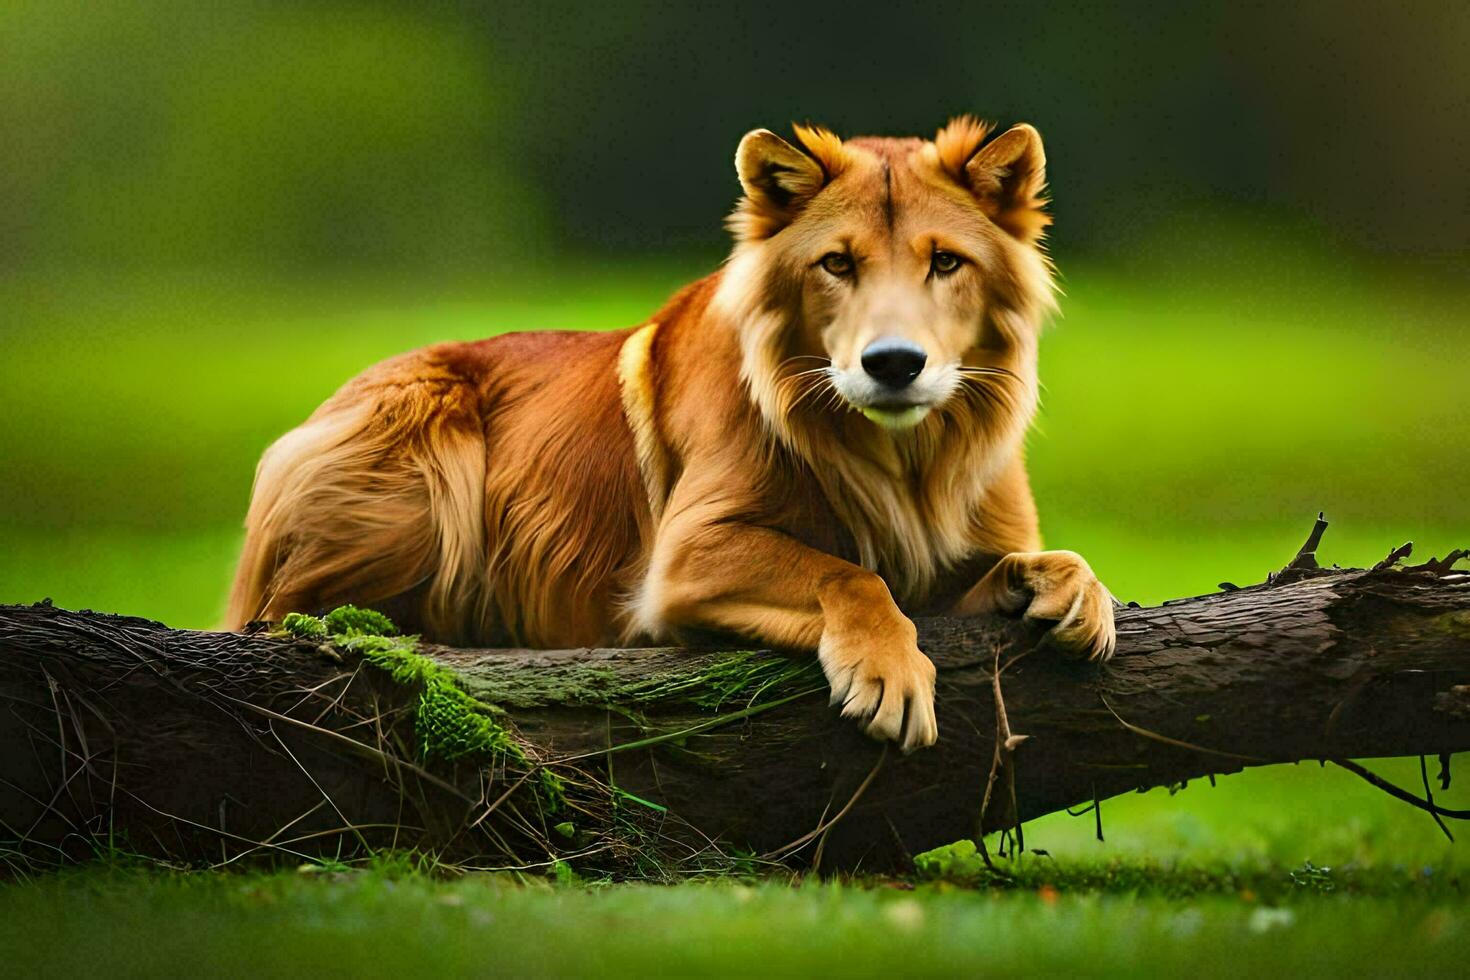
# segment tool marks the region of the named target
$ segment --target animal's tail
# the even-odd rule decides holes
[[[258,466],[246,526],[246,540],[230,598],[225,628],[237,629],[253,619],[277,620],[290,611],[321,611],[346,602],[373,606],[422,587],[421,626],[438,639],[454,642],[466,633],[466,616],[477,608],[478,584],[485,571],[484,514],[485,444],[474,389],[426,361],[421,353],[389,361],[346,386],[305,423],[270,446]]]

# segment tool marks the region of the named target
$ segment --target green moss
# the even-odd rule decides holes
[[[721,656],[701,671],[685,672],[652,679],[627,690],[623,700],[630,703],[644,703],[680,699],[709,710],[717,710],[727,702],[738,701],[753,705],[765,695],[785,693],[799,682],[804,685],[821,679],[820,667],[814,658],[793,658],[749,651],[740,651]]]
[[[1470,612],[1462,611],[1451,611],[1443,614],[1436,618],[1435,623],[1443,631],[1460,639],[1470,639]]]
[[[284,632],[300,638],[318,639],[372,636],[390,637],[398,634],[397,628],[388,617],[374,610],[363,609],[350,605],[343,605],[320,617],[298,612],[287,613],[280,625]]]
[[[566,800],[565,782],[556,774],[547,768],[539,771],[539,780],[543,799],[549,814],[557,814],[565,808]]]
[[[329,612],[324,619],[325,626],[332,635],[353,635],[394,636],[398,635],[398,629],[388,617],[377,611],[359,608],[351,605],[342,605]]]
[[[915,855],[913,859],[916,876],[921,880],[942,880],[954,882],[972,882],[984,878],[988,871],[974,841],[969,839],[962,840]]]
[[[490,690],[482,682],[470,688],[473,692],[483,685],[496,702],[511,707],[540,707],[548,704],[605,706],[625,711],[638,706],[659,703],[683,703],[714,711],[732,702],[749,703],[822,679],[815,659],[786,657],[764,652],[738,651],[705,658],[681,658],[680,666],[630,680],[599,664],[564,664],[542,672],[505,678],[505,684]]]
[[[527,756],[501,718],[500,709],[466,692],[454,671],[419,653],[417,636],[402,636],[389,618],[380,613],[348,605],[334,609],[322,618],[293,613],[283,619],[283,628],[292,635],[322,639],[329,637],[338,647],[358,654],[368,663],[387,673],[395,683],[420,689],[414,712],[415,739],[421,759],[451,762],[469,757],[504,758],[524,766],[530,766]],[[556,775],[543,770],[538,781],[549,811],[558,812],[565,802],[564,788]]]
[[[602,705],[620,699],[617,673],[607,667],[595,664],[568,662],[539,672],[511,673],[491,681],[472,677],[465,680],[467,690],[508,708],[536,708],[551,705]]]
[[[519,763],[527,763],[526,757],[505,726],[491,716],[489,707],[472,698],[450,678],[439,672],[427,673],[415,718],[416,734],[421,751],[427,760],[437,757],[447,762],[474,756],[507,756]]]
[[[336,637],[340,646],[361,656],[369,663],[388,673],[396,683],[420,688],[420,694],[414,715],[416,742],[423,760],[437,759],[450,762],[474,756],[492,757],[503,756],[522,764],[528,764],[525,754],[499,719],[500,709],[477,699],[464,690],[454,672],[417,652],[417,638],[371,634],[349,634]]]
[[[306,614],[293,612],[286,615],[281,624],[282,630],[287,633],[298,638],[313,639],[327,639],[328,631],[326,623],[320,618]]]

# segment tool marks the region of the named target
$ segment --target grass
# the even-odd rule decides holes
[[[1125,887],[1077,894],[1046,886],[1019,892],[984,892],[929,886],[913,891],[813,883],[803,885],[707,883],[670,888],[631,886],[603,889],[517,886],[488,876],[448,881],[374,872],[198,878],[118,872],[63,876],[0,894],[0,946],[12,952],[8,966],[17,975],[144,974],[285,976],[440,975],[571,976],[642,975],[681,976],[946,975],[982,973],[1125,975],[1139,970],[1200,975],[1360,975],[1371,972],[1360,951],[1371,948],[1382,962],[1431,974],[1458,974],[1470,944],[1470,923],[1457,890],[1407,877],[1399,888],[1352,896],[1291,883],[1269,903],[1244,892],[1173,895]]]
[[[0,888],[0,943],[13,973],[344,973],[401,971],[529,974],[1078,971],[1371,973],[1388,964],[1435,973],[1459,970],[1470,947],[1465,888],[1470,862],[1429,820],[1337,769],[1276,767],[1103,803],[1106,844],[1093,839],[1093,816],[1052,815],[1027,824],[1027,844],[1050,855],[1024,857],[1009,888],[926,884],[911,892],[868,880],[831,884],[697,883],[676,888],[568,886],[412,873],[390,859],[353,871],[188,875],[133,869],[117,862]],[[1191,236],[1138,267],[1067,264],[1065,317],[1043,340],[1044,409],[1028,452],[1048,543],[1082,551],[1121,597],[1147,602],[1258,580],[1293,554],[1320,508],[1333,520],[1322,555],[1347,565],[1369,563],[1410,537],[1422,557],[1470,542],[1463,482],[1470,450],[1464,406],[1470,279],[1360,267],[1277,244],[1260,250],[1229,231]],[[219,615],[257,454],[357,369],[418,344],[520,328],[620,326],[637,322],[702,264],[550,272],[545,280],[410,299],[389,289],[193,279],[0,283],[0,602],[39,600],[148,615],[179,626],[208,627]],[[1418,786],[1417,760],[1374,763],[1402,785]],[[1446,802],[1470,806],[1462,772]]]
[[[486,875],[463,877],[411,870],[391,856],[356,871],[318,867],[270,874],[180,875],[106,865],[0,890],[0,948],[15,951],[14,971],[59,974],[103,969],[124,975],[228,970],[249,975],[469,974],[538,975],[947,975],[988,972],[1130,975],[1138,973],[1364,975],[1392,967],[1431,975],[1458,974],[1470,949],[1470,866],[1423,815],[1406,810],[1343,773],[1313,768],[1252,770],[1170,796],[1162,791],[1105,802],[1106,845],[1092,840],[1092,818],[1053,817],[1031,824],[1027,839],[1051,856],[1028,855],[1012,866],[1017,880],[999,889],[883,880],[696,882],[676,887],[570,885]],[[1418,768],[1397,761],[1377,768],[1405,782]],[[1457,785],[1445,798],[1465,804],[1470,788]]]

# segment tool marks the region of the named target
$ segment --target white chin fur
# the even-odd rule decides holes
[[[865,407],[858,409],[866,418],[887,429],[894,430],[904,430],[918,425],[929,413],[931,406],[917,405],[894,410],[871,407]]]

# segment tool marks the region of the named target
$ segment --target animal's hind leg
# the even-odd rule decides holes
[[[252,619],[278,619],[290,611],[318,611],[343,603],[399,607],[410,601],[418,607],[418,626],[439,640],[460,639],[465,615],[474,606],[475,575],[482,566],[484,444],[464,389],[435,380],[345,389],[305,424],[276,443],[261,461],[247,524],[247,540],[231,600],[228,627],[237,628]]]

